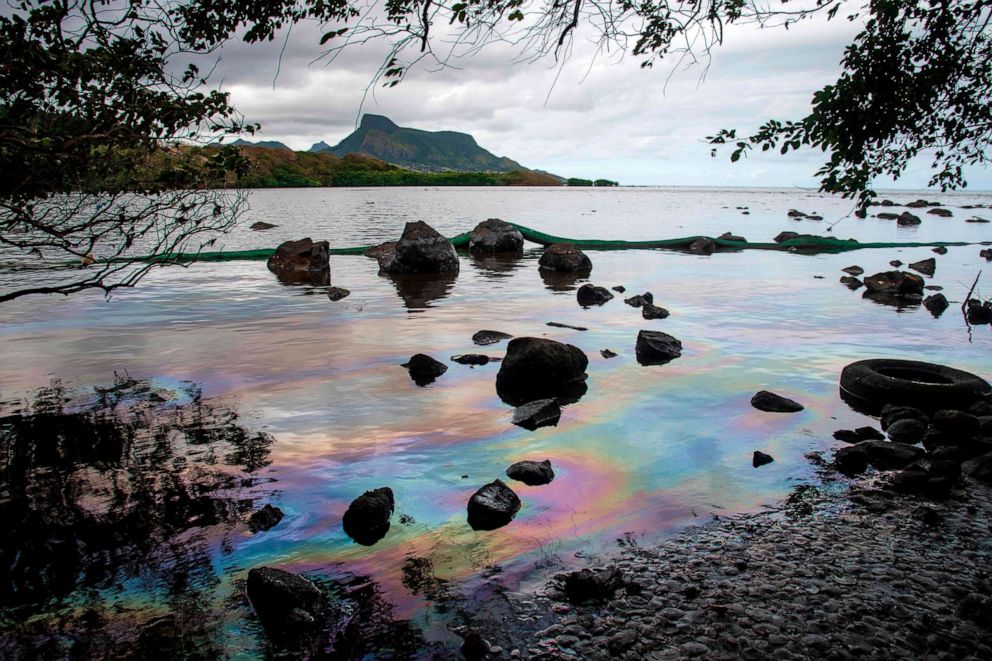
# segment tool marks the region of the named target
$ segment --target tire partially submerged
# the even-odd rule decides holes
[[[840,386],[842,397],[857,408],[873,412],[888,404],[911,406],[927,410],[951,409],[964,410],[976,401],[992,399],[992,386],[985,380],[971,373],[950,367],[926,362],[894,359],[871,359],[855,362],[845,367],[841,373]]]

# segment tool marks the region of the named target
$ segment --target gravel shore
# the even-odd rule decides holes
[[[625,585],[606,601],[568,604],[559,580],[517,612],[521,619],[550,623],[528,643],[502,632],[484,632],[496,646],[489,658],[572,659],[789,659],[865,657],[875,659],[992,659],[992,488],[971,484],[940,503],[888,492],[868,479],[852,484],[836,483],[820,487],[800,487],[779,509],[710,522],[654,547],[629,547],[601,565],[618,567]]]

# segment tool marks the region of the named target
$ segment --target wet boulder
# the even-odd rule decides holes
[[[393,274],[430,273],[458,273],[460,264],[454,246],[444,237],[424,222],[418,221],[406,224],[402,236],[396,243],[392,252],[383,254],[379,259],[380,271]]]
[[[943,208],[932,208],[926,213],[940,217],[952,217],[953,213],[949,209]]]
[[[936,262],[935,258],[929,258],[908,264],[908,267],[928,277],[932,277],[934,275],[936,267]]]
[[[459,355],[451,356],[450,360],[459,364],[473,366],[478,366],[485,365],[491,362],[492,358],[486,355],[480,354],[461,354]]]
[[[492,648],[491,644],[477,631],[469,631],[464,634],[463,641],[459,648],[459,650],[466,661],[480,661],[488,656]]]
[[[310,581],[300,576],[273,567],[258,567],[249,570],[246,585],[246,590],[249,601],[266,631],[269,635],[278,640],[293,640],[314,632],[320,628],[326,604],[323,593]]]
[[[969,324],[976,325],[983,325],[992,323],[992,301],[985,301],[984,303],[977,299],[968,299],[966,306],[966,317]]]
[[[520,481],[529,486],[534,486],[548,484],[554,479],[555,475],[550,460],[544,460],[539,462],[526,460],[517,462],[508,467],[505,474],[512,479]]]
[[[941,410],[934,413],[931,419],[931,423],[935,429],[945,436],[969,438],[979,433],[980,429],[980,418],[971,414],[954,410]]]
[[[615,297],[605,288],[586,283],[578,289],[576,297],[579,305],[585,307],[602,305]]]
[[[481,222],[473,229],[470,235],[469,249],[470,253],[479,254],[521,253],[523,249],[524,238],[520,231],[508,223],[499,219],[493,218]]]
[[[751,405],[756,409],[767,412],[786,413],[798,412],[804,410],[804,406],[795,401],[769,391],[761,390],[754,395],[751,400]]]
[[[707,237],[699,237],[690,244],[688,249],[691,254],[702,255],[711,255],[716,251],[717,246],[713,240]]]
[[[472,335],[472,339],[475,344],[481,346],[486,346],[500,342],[513,337],[512,335],[503,332],[490,330],[481,330]]]
[[[897,221],[898,226],[911,226],[920,225],[922,221],[919,217],[911,213],[908,212],[904,212],[898,216]]]
[[[949,307],[949,303],[946,297],[941,292],[927,297],[923,301],[923,306],[935,317],[940,317],[943,312]]]
[[[667,309],[648,303],[644,303],[641,307],[642,313],[642,317],[647,320],[656,319],[664,319],[671,315]]]
[[[384,537],[390,528],[390,519],[394,509],[394,499],[392,490],[388,487],[382,487],[373,490],[367,491],[353,501],[349,506],[343,517],[343,527],[346,534],[359,544],[370,546],[376,543]]]
[[[408,371],[412,380],[419,386],[424,386],[432,382],[438,377],[447,371],[447,366],[426,354],[419,353],[412,356],[407,363],[402,364]]]
[[[655,331],[641,330],[638,334],[635,347],[636,359],[642,365],[658,365],[667,363],[681,355],[683,347],[680,340],[666,333]]]
[[[800,233],[789,231],[780,232],[773,240],[777,243],[780,243],[796,239],[800,237]]]
[[[493,530],[506,525],[512,520],[521,507],[521,503],[518,496],[500,480],[498,479],[481,488],[473,494],[467,505],[468,523],[475,530]]]
[[[332,301],[337,301],[345,298],[351,294],[350,290],[344,288],[338,287],[330,287],[327,292],[328,299]]]
[[[867,470],[869,463],[869,456],[865,449],[860,443],[841,448],[836,451],[834,456],[833,467],[840,472],[846,475],[859,475]]]
[[[774,458],[770,455],[767,454],[760,451],[753,451],[752,466],[756,468],[769,464],[774,462]]]
[[[945,255],[948,251],[947,247],[943,246],[938,246],[934,248],[933,247],[932,252],[933,252],[940,255]]]
[[[974,458],[970,459],[962,464],[962,473],[971,479],[987,483],[992,483],[992,453],[987,453]]]
[[[864,273],[864,269],[862,267],[854,265],[847,267],[840,270],[850,275],[855,276],[861,275]]]
[[[856,277],[852,276],[842,276],[839,281],[853,291],[858,289],[864,286],[864,283]]]
[[[900,297],[922,297],[924,282],[922,276],[902,271],[890,271],[888,272],[880,272],[864,278],[863,282],[869,292],[884,294]]]
[[[735,235],[730,232],[726,232],[721,234],[718,238],[725,241],[730,241],[740,243],[747,243],[747,239],[739,235]]]
[[[880,422],[883,431],[887,430],[889,426],[900,420],[907,419],[912,419],[920,421],[924,426],[928,425],[930,421],[928,415],[919,409],[913,407],[887,404],[880,410]]]
[[[592,264],[588,256],[572,243],[556,243],[546,247],[539,261],[539,268],[543,270],[570,273],[589,273],[592,269]]]
[[[610,349],[601,349],[600,353],[604,359],[609,359],[617,356],[618,354]]]
[[[300,240],[284,242],[277,247],[275,253],[267,260],[267,268],[272,272],[283,282],[293,284],[312,284],[316,286],[329,283],[330,272],[329,255],[329,243],[325,241],[315,242],[308,237]]]
[[[653,304],[654,299],[652,292],[645,292],[644,294],[636,295],[624,300],[625,303],[633,307],[641,307],[645,304]]]
[[[896,220],[899,218],[899,214],[887,212],[883,212],[876,215],[877,219],[888,220]]]
[[[598,601],[610,598],[617,590],[623,586],[623,577],[621,571],[615,567],[584,569],[566,574],[564,578],[563,588],[568,601],[576,604],[592,600]]]
[[[512,422],[516,425],[532,431],[540,427],[549,426],[556,426],[561,416],[561,408],[555,398],[537,400],[521,405],[514,410]]]
[[[926,426],[918,420],[910,418],[906,418],[894,422],[888,426],[887,431],[889,440],[895,443],[900,443],[913,445],[921,443],[926,432]]]
[[[870,464],[880,470],[886,470],[901,469],[922,458],[925,453],[923,449],[911,445],[881,441],[864,441],[851,448],[862,448],[866,453]]]
[[[251,532],[255,533],[269,530],[278,524],[284,518],[284,513],[279,508],[275,507],[270,504],[267,504],[260,509],[251,514],[248,520],[248,526]]]
[[[538,399],[553,397],[574,401],[585,392],[586,368],[589,360],[582,350],[575,346],[543,338],[521,337],[510,341],[496,380],[496,391],[503,400],[512,404],[521,404]]]

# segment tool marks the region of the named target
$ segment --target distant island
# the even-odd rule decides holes
[[[431,132],[399,126],[384,116],[365,114],[356,130],[332,147],[320,140],[307,151],[294,151],[279,141],[263,141],[255,143],[240,139],[229,144],[239,148],[249,161],[248,171],[237,179],[236,185],[251,188],[280,187],[346,187],[432,185],[437,186],[618,186],[617,182],[604,179],[593,180],[574,178],[567,179],[541,170],[532,170],[507,157],[499,157],[482,148],[471,135],[450,131]],[[207,157],[221,147],[216,145],[191,149]]]

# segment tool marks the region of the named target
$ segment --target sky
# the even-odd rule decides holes
[[[808,112],[813,92],[838,78],[843,49],[859,30],[857,24],[839,18],[829,22],[820,16],[785,29],[744,26],[728,28],[723,43],[711,50],[709,62],[682,67],[669,60],[644,70],[639,59],[624,53],[600,53],[588,33],[578,33],[570,57],[559,67],[552,58],[521,63],[518,51],[500,43],[451,62],[447,69],[421,62],[396,87],[369,86],[387,54],[385,41],[347,48],[333,60],[321,57],[319,26],[299,23],[272,42],[259,45],[227,44],[211,80],[230,93],[234,106],[263,130],[252,140],[278,140],[300,151],[321,140],[334,145],[355,129],[361,113],[383,114],[399,125],[431,131],[452,130],[471,134],[483,148],[531,167],[567,177],[608,178],[626,185],[699,185],[818,188],[815,172],[824,161],[823,152],[807,150],[782,156],[776,152],[758,153],[731,164],[728,148],[713,158],[705,138],[722,128],[735,128],[744,135],[768,119],[800,119]],[[924,188],[929,177],[928,162],[918,162],[899,181],[876,182],[878,188]],[[992,190],[992,170],[980,169],[969,172],[970,189]]]

